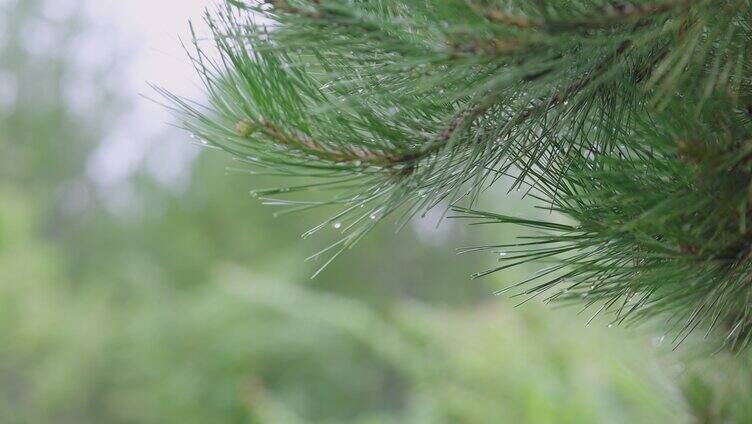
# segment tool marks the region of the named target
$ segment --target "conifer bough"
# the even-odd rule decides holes
[[[276,0],[264,2],[230,0],[205,16],[213,39],[195,42],[191,56],[209,99],[204,106],[168,93],[186,129],[198,138],[269,174],[308,178],[304,185],[255,192],[268,203],[289,206],[288,212],[330,205],[338,212],[310,232],[333,225],[343,237],[324,252],[331,259],[356,242],[383,217],[396,214],[399,223],[440,204],[453,204],[454,216],[472,219],[474,223],[506,223],[530,228],[529,234],[512,244],[479,247],[467,250],[505,250],[498,266],[477,276],[534,261],[548,266],[513,288],[526,297],[584,303],[597,313],[610,313],[614,324],[629,323],[655,314],[664,318],[676,344],[699,327],[708,334],[719,328],[729,346],[745,347],[752,337],[752,102],[751,78],[752,3],[747,0],[678,0],[619,2],[596,0]],[[553,213],[543,220],[472,210],[481,192],[504,178]],[[321,192],[311,198],[294,196],[313,191]]]

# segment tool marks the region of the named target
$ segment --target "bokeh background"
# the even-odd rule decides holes
[[[202,149],[172,123],[147,81],[200,100],[197,82],[182,51],[179,36],[187,37],[187,19],[199,20],[209,0],[0,0],[0,423],[488,423],[492,422],[565,423],[752,422],[752,375],[747,354],[718,353],[711,356],[700,339],[686,341],[677,351],[650,322],[639,329],[609,328],[604,320],[584,326],[594,311],[558,310],[533,301],[514,307],[520,301],[492,293],[535,270],[517,269],[472,282],[467,276],[493,264],[496,258],[480,255],[456,256],[453,248],[481,243],[497,243],[515,237],[507,228],[474,229],[448,219],[436,228],[438,211],[397,233],[388,222],[311,281],[318,264],[302,260],[337,238],[334,229],[308,241],[299,235],[325,217],[328,211],[276,218],[248,194],[248,190],[282,183],[254,176],[220,152]],[[486,208],[524,215],[536,212],[522,199],[506,196],[502,188],[486,197]]]

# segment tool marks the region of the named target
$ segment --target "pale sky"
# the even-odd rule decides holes
[[[184,183],[192,159],[198,152],[198,148],[190,145],[188,135],[167,125],[174,120],[164,108],[140,96],[156,97],[148,83],[154,83],[185,96],[200,98],[196,77],[182,48],[179,37],[189,40],[188,20],[192,20],[200,31],[203,10],[215,4],[210,0],[89,0],[86,12],[100,27],[94,29],[89,37],[94,48],[85,49],[91,55],[106,55],[114,50],[121,50],[130,55],[121,74],[119,91],[133,102],[134,108],[116,124],[90,159],[87,169],[89,176],[114,196],[112,200],[118,203],[127,203],[131,200],[121,186],[124,180],[139,167],[144,166],[162,183],[178,188]],[[47,0],[58,6],[66,0]]]

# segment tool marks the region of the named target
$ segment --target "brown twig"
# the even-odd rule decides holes
[[[552,21],[537,19],[521,16],[515,16],[496,9],[484,8],[469,0],[468,4],[475,12],[492,22],[507,26],[523,29],[548,30],[548,31],[563,30],[594,29],[627,21],[641,19],[670,11],[678,7],[687,6],[691,0],[670,0],[648,4],[615,3],[605,7],[597,13],[586,19],[568,21],[564,20],[558,21]]]
[[[336,163],[357,163],[368,166],[379,166],[389,168],[400,166],[413,167],[415,162],[437,151],[446,144],[459,129],[472,117],[477,116],[481,111],[460,114],[454,118],[447,128],[440,133],[433,142],[426,145],[421,149],[405,153],[391,153],[360,148],[342,150],[330,147],[314,140],[302,134],[290,134],[263,117],[255,121],[248,118],[240,120],[235,127],[236,133],[242,137],[249,137],[257,131],[262,133],[279,144],[303,151],[308,154]]]
[[[364,165],[377,166],[391,168],[402,165],[408,166],[412,170],[416,161],[435,153],[445,147],[455,134],[484,112],[493,106],[496,102],[488,101],[479,104],[457,115],[433,142],[429,143],[419,150],[397,154],[370,150],[363,148],[348,150],[340,150],[321,144],[302,134],[292,135],[287,133],[262,116],[256,123],[249,119],[241,120],[236,126],[236,132],[243,137],[249,136],[258,129],[267,136],[280,144],[299,149],[322,159],[338,163],[352,163],[357,162]],[[622,43],[617,51],[604,61],[591,73],[562,90],[546,98],[542,98],[539,103],[524,109],[508,121],[508,126],[518,125],[538,112],[555,107],[591,83],[594,79],[596,73],[617,57],[621,56],[632,44],[628,40]]]
[[[271,4],[275,9],[281,12],[300,15],[311,18],[321,18],[322,16],[321,11],[316,11],[306,10],[298,7],[292,6],[285,0],[264,0],[266,4]],[[321,5],[320,4],[319,0],[312,1],[317,5]]]

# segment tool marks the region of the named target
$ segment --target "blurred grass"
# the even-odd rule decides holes
[[[316,265],[301,262],[316,246],[298,238],[315,217],[275,219],[245,193],[269,181],[225,172],[226,160],[217,152],[203,152],[191,166],[187,189],[160,186],[145,166],[123,182],[130,196],[125,212],[107,201],[120,187],[101,187],[86,170],[88,159],[128,105],[102,78],[85,79],[100,94],[90,102],[95,114],[80,114],[70,108],[65,93],[71,78],[79,78],[69,42],[90,24],[78,16],[56,27],[61,33],[55,50],[46,55],[26,51],[20,32],[29,25],[48,25],[39,15],[44,0],[7,0],[0,5],[6,26],[0,26],[0,75],[17,88],[14,102],[0,106],[0,423],[157,423],[170,422],[475,423],[498,422],[559,423],[752,422],[751,376],[748,357],[665,352],[641,333],[606,328],[600,322],[585,330],[585,318],[532,303],[516,309],[511,301],[489,295],[493,289],[518,279],[522,274],[506,273],[477,283],[466,278],[489,258],[454,255],[451,248],[478,240],[459,225],[444,225],[440,239],[412,226],[395,236],[386,224],[314,280],[308,280]],[[481,235],[490,242],[512,235],[488,231]],[[522,210],[523,205],[504,202],[503,208]]]

